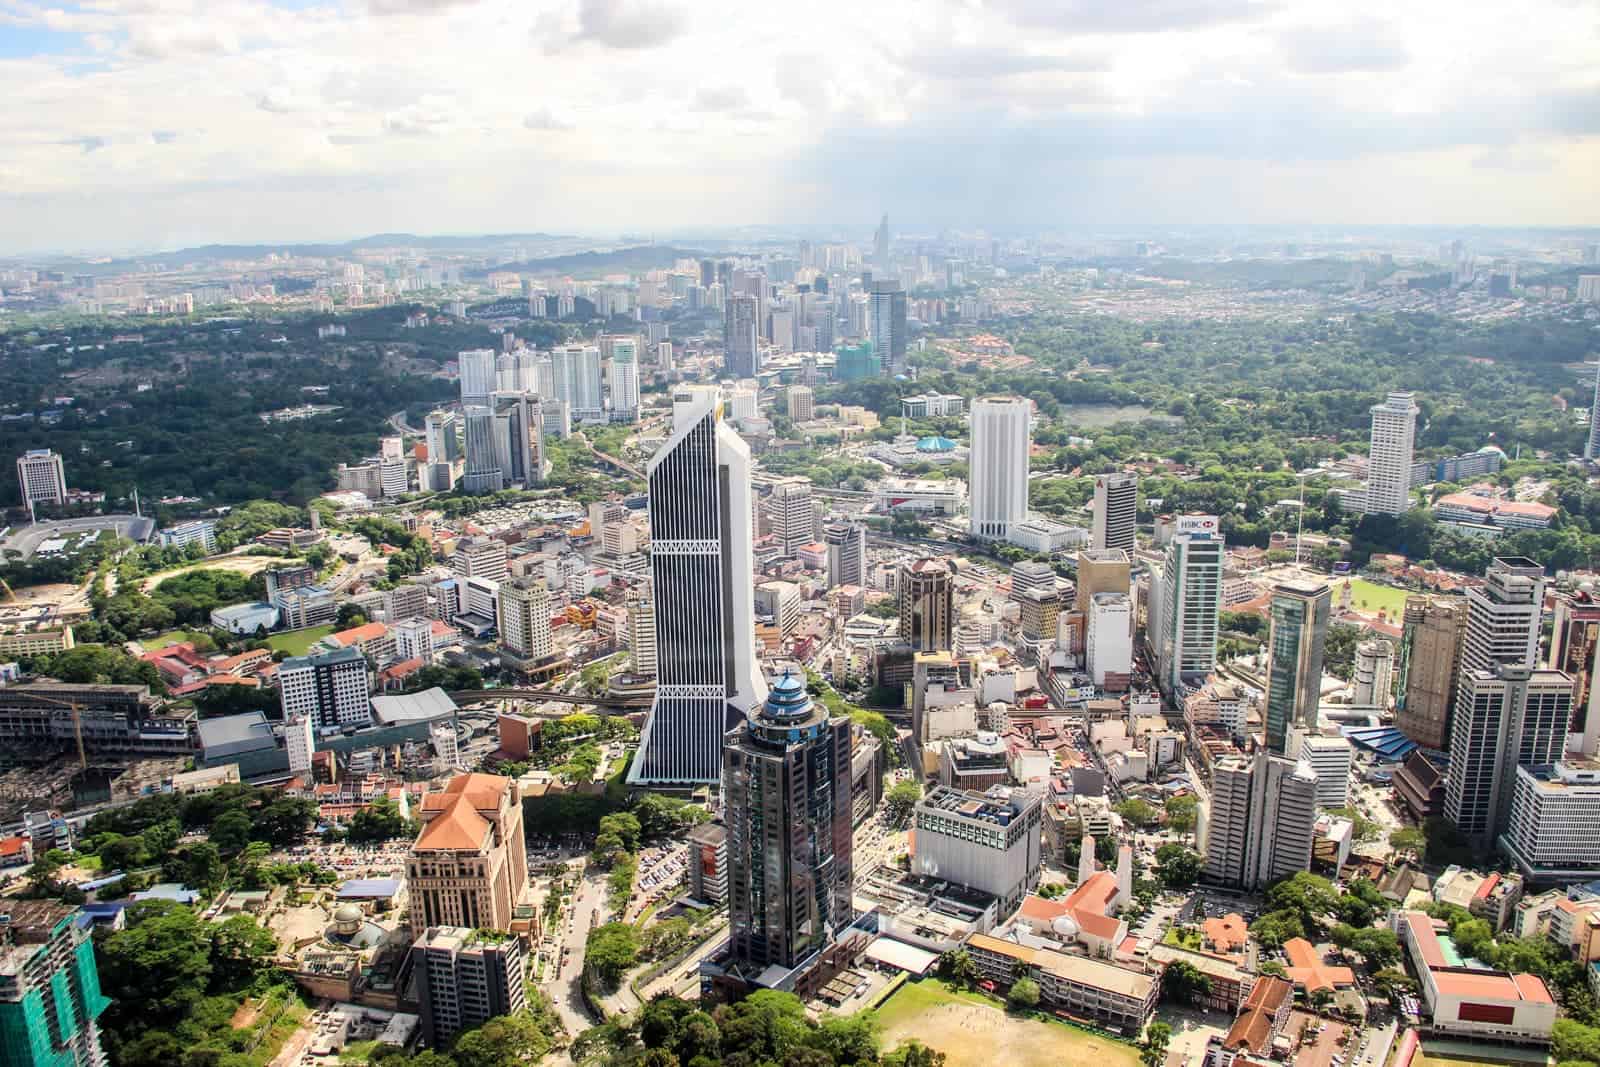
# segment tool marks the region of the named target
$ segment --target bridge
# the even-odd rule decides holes
[[[590,454],[603,463],[608,465],[639,481],[646,481],[646,476],[643,472],[615,456],[599,451],[581,432],[574,435],[580,439]]]
[[[502,700],[550,701],[595,707],[630,709],[649,709],[653,699],[652,695],[594,697],[551,690],[528,688],[498,688],[455,691],[448,694],[451,700],[459,706]]]

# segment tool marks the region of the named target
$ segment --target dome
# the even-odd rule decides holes
[[[787,720],[805,718],[811,711],[811,701],[807,693],[803,679],[786,669],[784,674],[772,684],[764,709],[764,714],[771,718]]]
[[[939,453],[953,451],[957,446],[957,441],[941,436],[928,436],[920,439],[917,443],[917,450],[923,452],[932,452]]]
[[[1070,913],[1064,913],[1051,922],[1053,929],[1062,940],[1069,941],[1075,940],[1079,931],[1079,925]]]
[[[362,924],[364,917],[360,907],[354,904],[346,904],[339,907],[334,914],[334,923],[338,932],[347,934],[356,932]]]

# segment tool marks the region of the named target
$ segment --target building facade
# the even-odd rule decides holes
[[[1411,596],[1405,602],[1402,638],[1397,659],[1396,696],[1396,724],[1409,739],[1426,748],[1443,751],[1449,745],[1449,721],[1459,679],[1460,650],[1467,620],[1467,606],[1464,599]]]
[[[1310,869],[1317,807],[1317,775],[1308,763],[1261,751],[1252,760],[1236,756],[1223,757],[1214,768],[1210,808],[1205,823],[1205,879],[1231,887],[1252,889]]]
[[[459,926],[441,926],[427,929],[410,950],[423,1039],[431,1049],[447,1049],[456,1036],[499,1016],[522,1012],[527,1006],[525,963],[519,939]]]
[[[313,720],[319,731],[370,725],[372,719],[368,664],[360,650],[353,646],[329,652],[285,659],[279,666],[278,676],[282,711],[286,722],[294,716],[306,716]]]
[[[1161,686],[1173,693],[1182,692],[1185,677],[1197,678],[1209,674],[1215,666],[1225,552],[1220,526],[1215,516],[1183,516],[1178,519],[1178,530],[1168,543],[1160,576],[1151,580],[1154,597],[1152,629]]]
[[[866,528],[860,524],[852,522],[832,522],[824,528],[824,538],[828,552],[828,586],[834,588],[845,585],[867,586]]]
[[[1404,391],[1389,392],[1384,402],[1371,407],[1371,429],[1368,476],[1365,500],[1367,514],[1401,515],[1410,507],[1409,491],[1416,423],[1419,412],[1413,393]]]
[[[1552,765],[1563,755],[1573,699],[1573,680],[1563,672],[1502,664],[1492,670],[1463,668],[1451,730],[1449,770],[1446,781],[1445,814],[1464,836],[1483,847],[1490,847],[1508,826],[1518,767]]]
[[[529,886],[521,797],[514,779],[474,772],[455,776],[442,791],[425,794],[417,812],[423,824],[409,854],[407,868],[413,929],[460,925],[471,929],[509,930],[515,909]]]
[[[1027,520],[1031,402],[1015,397],[986,397],[975,400],[971,411],[970,490],[970,532],[975,537],[987,540],[1008,540],[1013,526]]]
[[[1289,729],[1296,725],[1315,729],[1317,722],[1324,649],[1331,599],[1327,585],[1299,582],[1282,582],[1273,587],[1270,605],[1271,625],[1268,644],[1269,664],[1264,719],[1266,749],[1278,755],[1289,755]]]
[[[31,508],[37,504],[65,504],[67,497],[67,489],[64,477],[64,468],[61,456],[50,449],[33,449],[25,452],[16,460],[18,480],[24,507]]]
[[[937,785],[918,801],[914,811],[915,845],[911,865],[912,873],[951,882],[995,896],[999,901],[999,914],[1009,915],[1038,884],[1041,855],[1042,796],[1036,792],[999,787],[980,794]]]
[[[497,606],[502,665],[515,672],[526,674],[537,664],[549,658],[553,652],[551,629],[551,602],[549,592],[542,578],[524,576],[501,582]]]
[[[1137,478],[1128,474],[1099,475],[1095,480],[1091,546],[1095,550],[1118,549],[1130,554],[1134,551],[1137,516]]]
[[[900,639],[916,651],[949,650],[952,646],[954,619],[954,575],[948,563],[937,559],[920,559],[906,563],[902,568],[897,583]]]

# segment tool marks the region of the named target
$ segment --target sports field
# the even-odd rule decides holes
[[[283,651],[292,656],[304,655],[311,645],[334,632],[335,628],[332,624],[268,635],[267,642],[274,651]]]
[[[905,984],[877,1011],[882,1030],[882,1047],[887,1051],[913,1038],[946,1054],[946,1067],[1058,1067],[1062,1064],[1093,1064],[1097,1067],[1139,1067],[1139,1053],[1133,1046],[1064,1025],[1011,1016],[995,1003],[979,996],[952,991],[934,979]]]
[[[1381,610],[1386,612],[1389,619],[1395,619],[1403,613],[1404,605],[1408,592],[1403,589],[1378,584],[1359,578],[1350,579],[1351,589],[1351,605],[1354,610],[1374,615]],[[1339,604],[1343,579],[1336,579],[1332,588],[1334,604]]]
[[[1543,1062],[1532,1049],[1522,1056],[1517,1055],[1518,1050],[1508,1050],[1512,1055],[1507,1058],[1497,1058],[1470,1056],[1461,1056],[1440,1051],[1428,1051],[1425,1046],[1421,1053],[1414,1062],[1414,1067],[1525,1067]]]

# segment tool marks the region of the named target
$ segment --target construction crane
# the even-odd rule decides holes
[[[76,700],[60,700],[35,693],[28,693],[29,698],[38,701],[70,709],[72,714],[73,727],[80,769],[87,770],[86,750],[83,737],[82,720],[82,704]]]

